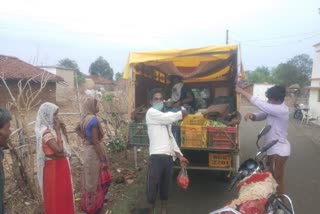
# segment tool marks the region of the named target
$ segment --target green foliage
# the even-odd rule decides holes
[[[115,78],[116,80],[120,80],[123,79],[123,73],[124,72],[120,73],[119,72],[115,74]]]
[[[273,79],[275,84],[280,84],[288,87],[289,86],[293,84],[299,84],[300,88],[310,84],[310,79],[312,71],[312,60],[309,56],[305,54],[301,54],[296,56],[284,63],[279,64],[273,71],[272,73]]]
[[[79,67],[76,61],[72,60],[68,58],[65,58],[59,61],[57,66],[66,68],[74,70],[76,72],[78,84],[80,85],[84,83],[85,81],[85,76],[81,71],[80,73]],[[75,75],[75,79],[76,81],[76,77]]]
[[[303,87],[311,83],[309,80],[311,76],[312,70],[312,65],[313,63],[311,58],[306,54],[302,54],[294,57],[289,60],[285,63],[281,63],[275,68],[271,70],[267,67],[263,66],[261,67],[257,67],[253,72],[247,72],[247,80],[244,82],[251,83],[266,83],[264,82],[283,85],[288,87],[293,84],[299,84],[300,87]]]
[[[299,75],[296,67],[292,65],[285,63],[280,63],[273,71],[273,75],[274,83],[286,86],[289,86],[297,82],[299,78]]]
[[[103,101],[108,102],[106,103],[112,102],[114,96],[112,95],[104,95],[103,97]]]
[[[302,55],[298,55],[289,60],[287,63],[294,66],[298,69],[298,72],[308,77],[309,78],[311,78],[312,71],[313,61],[310,57],[309,55],[305,54],[300,54]]]
[[[92,75],[100,75],[107,79],[112,80],[113,80],[113,70],[110,66],[108,62],[101,56],[98,59],[90,65],[89,72]]]
[[[124,150],[125,148],[126,150],[126,144],[123,138],[116,138],[111,142],[109,142],[108,147],[108,149],[112,152],[119,152]]]
[[[268,67],[263,66],[261,67],[257,67],[254,71],[250,72],[247,73],[248,80],[246,81],[249,83],[270,83],[272,79],[271,74],[271,73]]]
[[[122,116],[121,118],[121,114],[118,113],[118,107],[117,103],[114,102],[117,100],[114,95],[104,95],[102,99],[103,111],[107,111],[108,113],[107,118],[107,122],[110,126],[114,128],[114,133],[109,133],[111,137],[108,145],[108,149],[112,152],[119,152],[125,149],[126,149],[127,143],[126,145],[127,135],[127,123],[124,122]]]
[[[85,83],[85,76],[82,72],[78,71],[80,72],[77,72],[77,78],[76,76],[79,85],[81,85]]]

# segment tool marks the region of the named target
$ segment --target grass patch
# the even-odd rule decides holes
[[[132,209],[143,199],[145,192],[145,169],[142,169],[139,173],[139,174],[136,178],[133,184],[127,186],[125,192],[124,191],[119,199],[118,197],[118,201],[116,201],[114,205],[111,209],[112,213],[117,214],[130,214]]]

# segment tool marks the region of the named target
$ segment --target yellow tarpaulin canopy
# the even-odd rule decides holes
[[[130,53],[125,69],[123,78],[130,79],[130,67],[134,68],[136,66],[142,63],[148,66],[154,66],[162,72],[169,74],[177,74],[185,77],[187,81],[208,81],[226,74],[231,71],[232,59],[237,59],[238,45],[225,45],[221,46],[212,46],[199,48],[185,49],[177,49],[162,51],[134,52]]]

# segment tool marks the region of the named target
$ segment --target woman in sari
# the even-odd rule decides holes
[[[35,128],[37,143],[37,173],[39,184],[44,201],[44,206],[45,214],[75,214],[74,205],[72,183],[69,162],[67,157],[71,154],[67,142],[67,138],[65,126],[57,117],[59,107],[54,104],[46,102],[40,106],[37,116]]]
[[[107,195],[109,186],[111,183],[111,174],[109,168],[109,163],[107,159],[106,153],[104,149],[103,136],[103,132],[101,125],[96,116],[99,111],[98,102],[96,99],[89,97],[85,102],[83,106],[82,118],[79,125],[76,129],[76,133],[84,139],[84,144],[83,159],[84,163],[83,170],[82,196],[81,201],[81,209],[85,212],[89,214],[95,214],[101,212],[104,204],[107,200]]]

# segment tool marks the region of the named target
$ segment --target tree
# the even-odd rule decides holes
[[[268,67],[263,66],[261,67],[257,67],[254,71],[250,72],[248,72],[247,77],[248,80],[246,81],[249,83],[263,83],[267,82],[270,83],[271,81],[271,75],[270,71]]]
[[[301,88],[305,86],[310,84],[310,79],[312,71],[312,60],[309,56],[305,54],[301,54],[296,56],[289,60],[285,63],[280,64],[273,70],[272,75],[274,82],[274,83],[283,85],[288,87],[293,84],[294,84],[298,83]]]
[[[116,72],[115,78],[116,80],[120,80],[123,79],[123,73],[118,72],[117,74]]]
[[[302,55],[298,55],[289,60],[287,63],[292,65],[296,67],[298,69],[299,73],[301,73],[305,75],[309,78],[311,78],[312,71],[313,61],[310,57],[309,55],[305,54],[300,54]]]
[[[80,72],[78,64],[76,63],[77,62],[68,58],[64,58],[66,59],[63,59],[58,62],[58,66],[61,67],[62,67],[74,70],[76,73],[79,86],[80,85],[84,83],[85,81],[85,75],[81,72]]]
[[[273,79],[275,84],[283,85],[288,87],[289,86],[292,84],[297,83],[298,79],[299,79],[298,74],[296,67],[287,63],[281,63],[275,68],[274,69],[272,73]]]
[[[113,70],[110,66],[108,62],[101,56],[97,59],[97,60],[90,65],[89,72],[92,75],[100,75],[110,80],[113,80]]]

